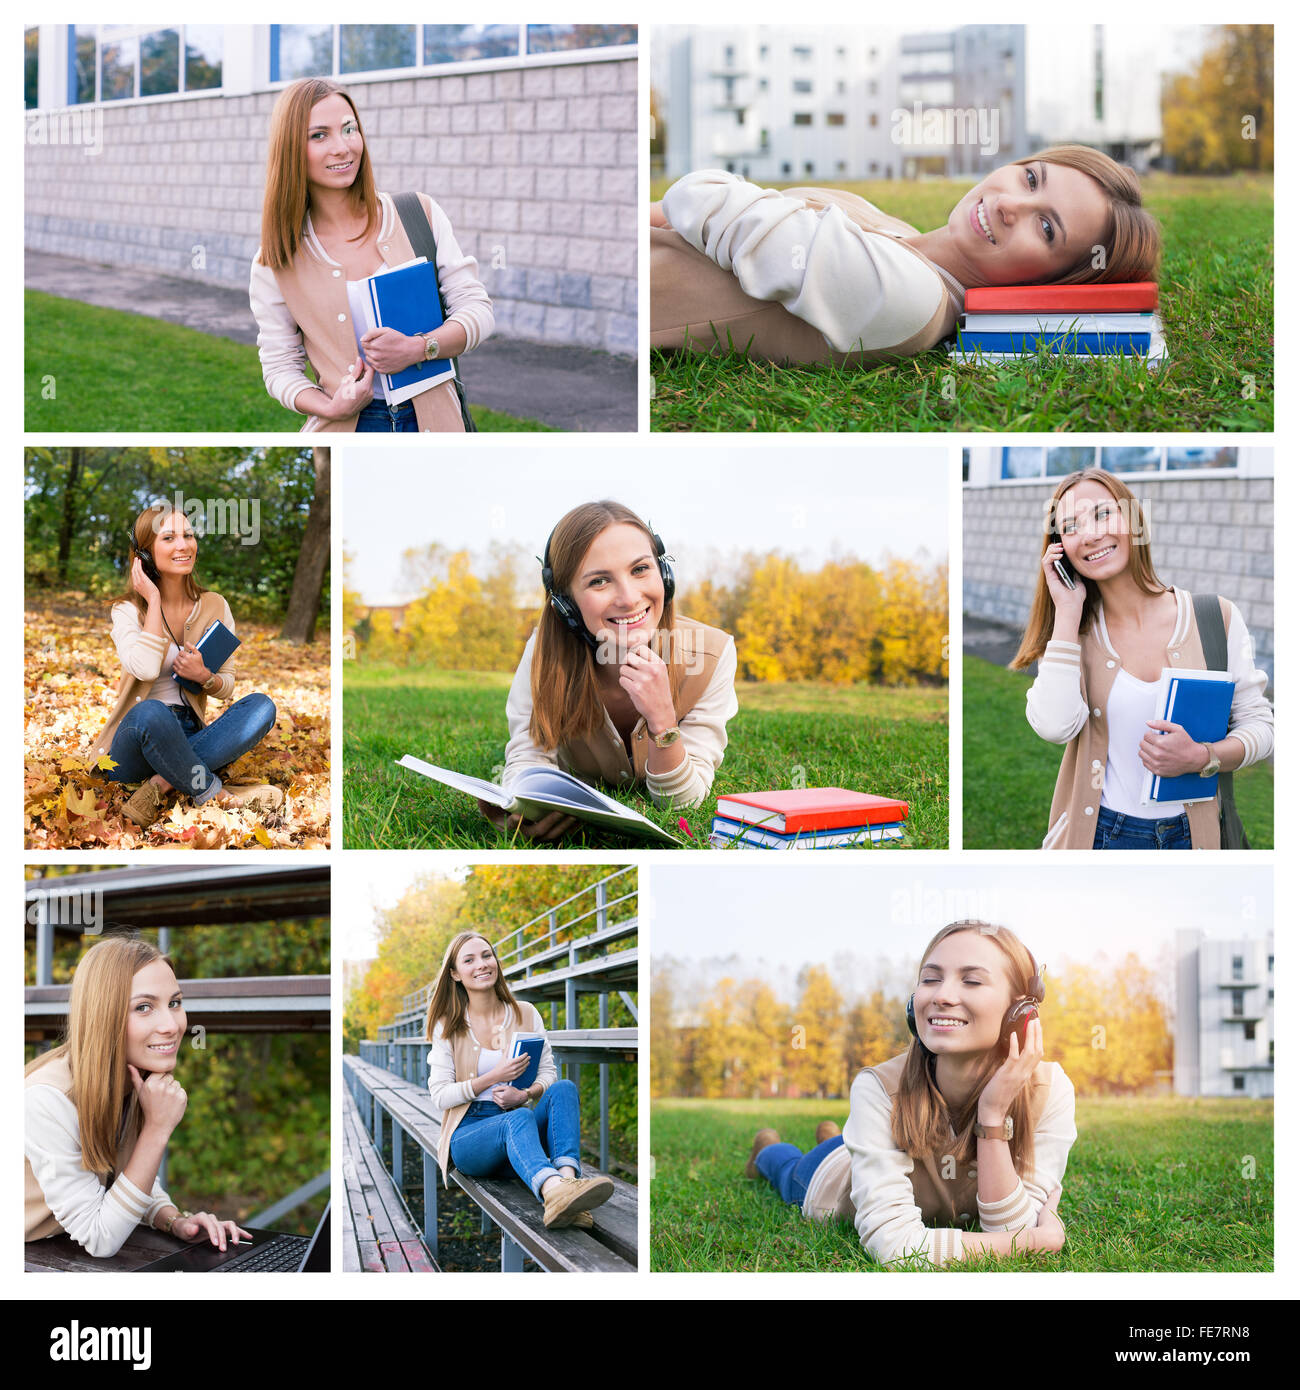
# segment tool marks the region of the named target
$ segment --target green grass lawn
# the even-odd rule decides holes
[[[1028,673],[1012,671],[968,654],[963,659],[963,848],[1039,848],[1048,829],[1050,808],[1063,748],[1041,740],[1025,718],[1025,697],[1032,680]],[[1271,762],[1255,764],[1233,777],[1235,799],[1251,849],[1273,848],[1273,768]]]
[[[1270,1271],[1273,1267],[1273,1106],[1264,1100],[1078,1099],[1078,1139],[1070,1155],[1059,1211],[1068,1238],[1064,1250],[962,1260],[953,1271]],[[795,1207],[782,1204],[767,1182],[746,1179],[742,1172],[756,1129],[769,1125],[802,1148],[812,1147],[815,1125],[824,1118],[844,1123],[848,1101],[716,1101],[663,1099],[651,1106],[651,1267],[653,1271],[884,1271],[862,1249],[850,1222],[808,1222]],[[1255,1177],[1243,1178],[1247,1156],[1254,1159]]]
[[[29,291],[25,296],[24,426],[27,431],[299,431],[305,417],[285,410],[265,392],[256,348],[161,320]],[[471,412],[481,431],[546,431],[550,427],[472,405]]]
[[[708,800],[687,812],[659,810],[642,794],[604,789],[676,835],[683,813],[694,837],[689,847],[706,848],[717,796],[739,791],[789,786],[801,767],[807,786],[841,786],[899,797],[911,804],[906,847],[945,848],[948,842],[947,690],[741,683],[737,690],[741,710],[728,727],[729,745]],[[344,843],[349,848],[543,848],[524,838],[506,839],[482,818],[473,799],[393,764],[408,752],[435,765],[491,780],[503,757],[507,734],[504,709],[511,675],[349,664],[344,676]],[[600,831],[570,837],[555,847],[626,845],[647,847],[650,842]]]
[[[1161,371],[1117,359],[1068,366],[1045,356],[1037,362],[995,368],[953,365],[941,348],[904,360],[857,369],[779,367],[737,356],[652,353],[651,428],[665,430],[773,431],[778,430],[1271,430],[1273,426],[1273,178],[1245,174],[1223,179],[1153,175],[1143,180],[1146,204],[1161,223],[1165,248],[1159,281],[1169,360]],[[969,185],[960,181],[839,184],[923,230],[940,226]],[[660,182],[651,194],[657,201],[667,184]]]

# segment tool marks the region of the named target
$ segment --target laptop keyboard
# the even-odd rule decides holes
[[[310,1241],[306,1236],[282,1236],[257,1248],[248,1251],[215,1267],[211,1272],[266,1272],[297,1271]]]

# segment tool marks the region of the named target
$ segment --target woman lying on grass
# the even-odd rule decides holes
[[[1154,277],[1161,237],[1155,219],[1141,206],[1141,189],[1134,171],[1085,146],[1063,144],[995,170],[960,199],[944,226],[923,233],[845,190],[821,188],[763,189],[721,170],[697,171],[677,181],[651,210],[651,346],[667,350],[738,351],[776,362],[856,364],[924,352],[954,332],[967,289],[979,286],[1144,281]]]
[[[726,724],[737,711],[734,683],[737,663],[734,640],[726,633],[674,613],[675,577],[661,538],[628,508],[609,500],[577,506],[559,521],[546,544],[542,575],[546,601],[513,680],[506,707],[509,735],[502,785],[528,765],[558,766],[589,781],[601,780],[616,788],[644,784],[656,806],[694,806],[706,797],[727,744]],[[554,840],[581,823],[558,811],[536,822],[523,822],[480,799],[479,808],[495,825],[536,839]]]
[[[1037,1007],[1046,993],[1037,964],[1019,939],[1006,928],[965,920],[945,926],[926,948],[907,1017],[914,1039],[906,1053],[856,1076],[845,1132],[829,1121],[818,1126],[816,1147],[805,1155],[769,1128],[756,1133],[745,1176],[767,1178],[784,1202],[799,1205],[807,1218],[851,1218],[865,1249],[882,1264],[918,1254],[937,1266],[983,1254],[1062,1249],[1065,1235],[1056,1211],[1069,1150],[1076,1137],[1073,1087],[1058,1063],[1044,1063],[1042,1029]],[[977,1216],[979,1230],[967,1229]]]

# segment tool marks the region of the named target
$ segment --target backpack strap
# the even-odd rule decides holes
[[[1228,671],[1227,638],[1219,596],[1215,594],[1197,594],[1192,600],[1199,635],[1207,670]],[[1218,775],[1218,788],[1220,804],[1220,830],[1221,848],[1230,849],[1248,848],[1241,821],[1235,806],[1231,773],[1221,771]]]

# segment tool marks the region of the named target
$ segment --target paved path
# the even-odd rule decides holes
[[[1005,623],[994,619],[963,613],[962,645],[964,653],[980,657],[1001,666],[1006,666],[1014,656],[1020,645],[1021,631]]]
[[[546,346],[505,339],[491,339],[466,358],[464,378],[471,401],[519,418],[537,420],[559,429],[577,431],[636,431],[637,366],[633,360],[587,349]],[[147,315],[243,343],[255,343],[256,329],[245,290],[218,287],[137,267],[110,266],[28,250],[25,257],[26,288],[90,304]]]

